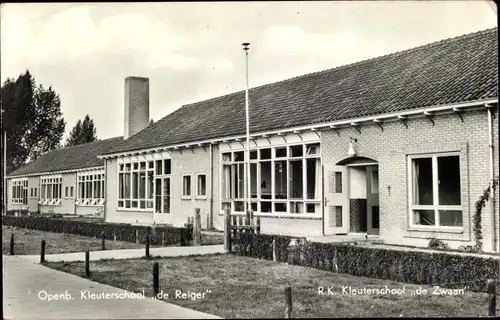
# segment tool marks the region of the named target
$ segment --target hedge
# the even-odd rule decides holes
[[[231,254],[273,260],[273,254],[272,243],[275,239],[276,261],[358,276],[390,280],[414,284],[431,285],[440,285],[456,283],[456,287],[464,287],[465,282],[469,290],[484,291],[485,279],[498,279],[499,269],[499,260],[492,257],[482,257],[441,252],[403,251],[380,248],[375,248],[344,244],[317,243],[286,236],[276,236],[237,232],[231,238]],[[336,255],[337,268],[333,260]]]
[[[16,217],[7,215],[2,217],[2,225],[44,231],[59,233],[67,233],[90,237],[102,237],[103,231],[105,239],[132,242],[146,243],[146,234],[151,234],[151,244],[164,246],[175,245],[187,245],[192,239],[192,227],[186,227],[180,228],[168,226],[151,227],[147,226],[136,226],[128,224],[111,223],[107,223],[99,221],[83,221],[60,218],[34,216],[26,216]]]

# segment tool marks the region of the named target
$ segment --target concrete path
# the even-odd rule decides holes
[[[224,253],[224,245],[211,245],[209,246],[194,246],[172,247],[168,247],[150,248],[150,255],[153,256],[170,257],[196,255],[204,255]],[[140,249],[127,249],[115,250],[91,251],[89,257],[91,261],[107,259],[123,259],[140,258],[145,256],[145,248]],[[65,261],[69,262],[74,261],[85,261],[85,252],[77,252],[75,253],[47,254],[44,260],[54,262]],[[36,262],[40,261],[40,255],[24,255],[19,257],[25,260]]]
[[[133,298],[124,290],[91,281],[74,275],[54,270],[26,260],[19,256],[3,256],[3,319],[124,319],[164,319],[168,318],[214,319],[218,317],[149,298]],[[93,294],[110,293],[115,293],[115,297],[111,300],[112,295],[108,295],[108,299],[88,299],[87,293],[82,297],[81,292],[87,290]],[[59,295],[60,299],[48,301],[49,295]]]

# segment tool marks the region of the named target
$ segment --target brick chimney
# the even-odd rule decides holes
[[[125,80],[124,129],[124,140],[146,128],[149,124],[149,79],[142,77],[126,77]]]

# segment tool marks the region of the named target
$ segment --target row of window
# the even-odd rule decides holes
[[[206,197],[206,174],[196,174],[196,189],[195,194],[197,198],[202,198]],[[192,187],[191,178],[192,178],[191,174],[183,174],[182,177],[182,188],[183,192],[182,195],[183,199],[188,199],[192,197]]]
[[[78,200],[82,200],[105,199],[105,183],[104,174],[82,174],[78,176]]]
[[[320,143],[308,143],[289,146],[264,148],[250,151],[250,194],[252,210],[261,213],[286,213],[299,214],[303,213],[316,214],[321,213],[321,174]],[[229,208],[237,212],[244,212],[248,197],[247,175],[248,165],[245,161],[246,151],[233,151],[222,153],[221,209]]]
[[[11,202],[14,204],[20,204],[27,205],[28,191],[28,183],[27,179],[21,179],[19,180],[13,180],[12,183],[12,198]]]

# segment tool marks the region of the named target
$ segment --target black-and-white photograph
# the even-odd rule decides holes
[[[2,281],[3,319],[183,319],[492,317],[500,315],[500,261],[498,47],[497,4],[489,0],[433,1],[405,0],[397,1],[272,1],[77,3],[2,3],[0,10],[1,111]]]

